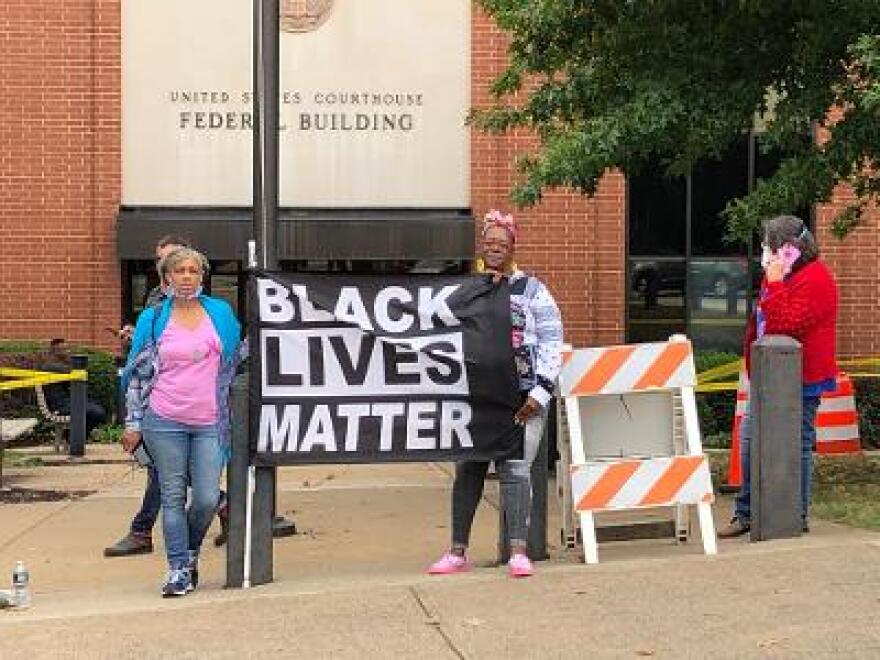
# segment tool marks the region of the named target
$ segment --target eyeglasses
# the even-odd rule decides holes
[[[505,249],[510,249],[511,245],[510,241],[504,240],[495,240],[491,239],[489,240],[483,240],[483,246],[486,247],[498,248]]]

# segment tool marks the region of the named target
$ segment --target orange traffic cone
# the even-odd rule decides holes
[[[845,374],[841,373],[838,377],[836,390],[823,394],[817,417],[816,424],[817,435],[816,444],[816,452],[820,454],[832,454],[855,453],[861,451],[860,443],[858,414],[856,407],[852,380]]]
[[[738,490],[742,483],[742,470],[740,450],[740,429],[749,393],[749,381],[744,371],[740,371],[736,399],[736,403],[733,427],[731,437],[731,447],[729,458],[727,482],[721,488],[722,492],[730,492]]]

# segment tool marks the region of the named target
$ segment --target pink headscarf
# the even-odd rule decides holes
[[[505,214],[495,208],[486,213],[484,217],[484,222],[482,232],[483,237],[489,229],[493,227],[499,227],[505,230],[511,238],[513,244],[516,244],[518,236],[518,229],[513,217],[511,214]]]

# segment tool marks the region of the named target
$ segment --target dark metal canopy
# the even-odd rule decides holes
[[[474,221],[469,209],[282,209],[278,213],[277,254],[279,260],[319,259],[358,259],[367,260],[428,259],[471,260],[474,254]],[[253,238],[253,217],[251,208],[137,207],[120,207],[117,219],[117,242],[119,259],[153,259],[155,242],[165,234],[184,236],[212,260],[247,260],[247,241]]]

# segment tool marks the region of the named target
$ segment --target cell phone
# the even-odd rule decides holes
[[[145,468],[151,466],[153,463],[152,459],[143,441],[140,441],[132,452],[132,457],[140,466]]]
[[[801,254],[800,250],[792,244],[787,243],[782,246],[778,252],[778,256],[783,263],[785,272],[789,274],[795,262],[800,258]]]

